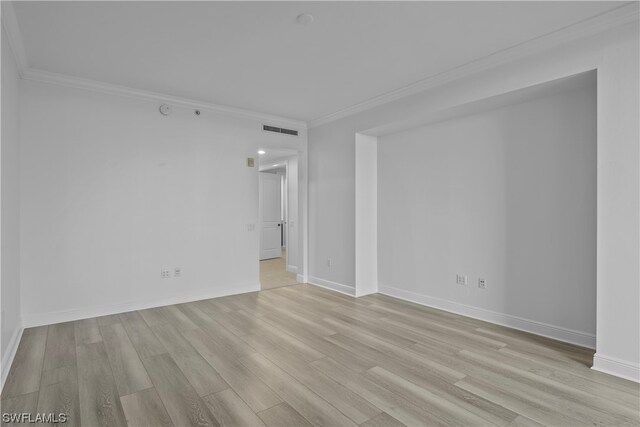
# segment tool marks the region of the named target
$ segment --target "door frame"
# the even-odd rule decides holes
[[[297,186],[297,218],[295,218],[294,226],[296,230],[295,241],[291,239],[291,214],[289,207],[291,203],[287,200],[286,224],[287,244],[285,267],[287,271],[296,274],[296,280],[300,283],[307,283],[308,279],[308,187],[307,170],[308,164],[306,148],[307,143],[306,132],[302,135],[302,146],[297,149],[290,149],[291,155],[276,160],[283,162],[286,172],[287,193],[291,186],[291,170],[290,161],[293,156],[297,161],[297,178],[296,182]],[[297,248],[297,260],[294,271],[290,268],[290,261],[291,247],[294,243]],[[260,249],[260,236],[258,236],[257,255],[257,261],[259,267]],[[273,146],[263,143],[259,148],[267,150]],[[282,148],[274,146],[273,149],[282,149]],[[255,177],[259,181],[259,175]],[[260,167],[258,167],[258,174],[260,171]],[[258,220],[260,219],[258,211]],[[257,196],[260,197],[259,191]]]

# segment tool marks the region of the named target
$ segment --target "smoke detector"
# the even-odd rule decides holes
[[[301,25],[308,25],[314,22],[314,16],[308,13],[304,13],[299,15],[298,15],[296,19],[297,23]]]
[[[170,115],[172,111],[171,107],[165,104],[164,104],[159,107],[159,109],[160,113],[165,116],[166,116]]]

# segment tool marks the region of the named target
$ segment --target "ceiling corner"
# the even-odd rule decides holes
[[[640,1],[630,1],[619,7],[558,30],[509,48],[491,54],[454,68],[386,93],[371,98],[364,101],[311,120],[307,122],[308,129],[318,127],[383,105],[451,82],[471,75],[478,72],[493,68],[514,60],[520,59],[538,52],[573,41],[600,33],[610,29],[624,25],[639,19]]]
[[[13,2],[9,1],[2,1],[0,3],[2,24],[8,37],[8,41],[15,59],[20,77],[23,77],[29,66],[22,38],[13,6]]]

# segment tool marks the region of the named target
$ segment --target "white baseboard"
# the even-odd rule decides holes
[[[287,265],[285,270],[291,273],[297,273],[298,271],[298,270],[297,266]]]
[[[368,291],[363,292],[356,290],[355,296],[359,298],[360,297],[361,297],[378,293],[378,288],[377,283],[375,288],[366,290]]]
[[[215,298],[230,295],[260,291],[260,284],[235,285],[237,286],[209,290],[202,292],[194,292],[187,294],[174,295],[158,298],[120,303],[108,305],[74,309],[71,310],[23,315],[23,323],[24,327],[33,327],[83,319],[145,309],[169,305],[184,303],[206,299]]]
[[[322,279],[315,277],[310,276],[308,282],[310,284],[337,291],[338,292],[351,296],[355,296],[355,287],[350,286]]]
[[[304,281],[304,276],[301,274],[297,274],[296,277],[297,282],[302,283],[306,283],[305,279]]]
[[[442,310],[485,321],[535,334],[581,346],[595,349],[596,339],[595,335],[588,333],[552,325],[520,317],[471,306],[439,298],[427,296],[409,291],[388,286],[379,285],[379,293]]]
[[[602,355],[597,352],[594,356],[594,360],[592,369],[636,382],[640,382],[640,366],[636,363],[631,362],[608,356]]]
[[[4,386],[17,351],[24,329],[22,326],[18,326],[18,328],[14,332],[9,342],[8,347],[5,353],[2,358],[0,365],[0,392],[3,390]]]

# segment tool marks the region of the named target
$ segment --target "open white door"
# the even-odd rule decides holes
[[[261,172],[259,174],[259,192],[260,256],[260,260],[281,257],[281,252],[281,179],[280,175]]]

